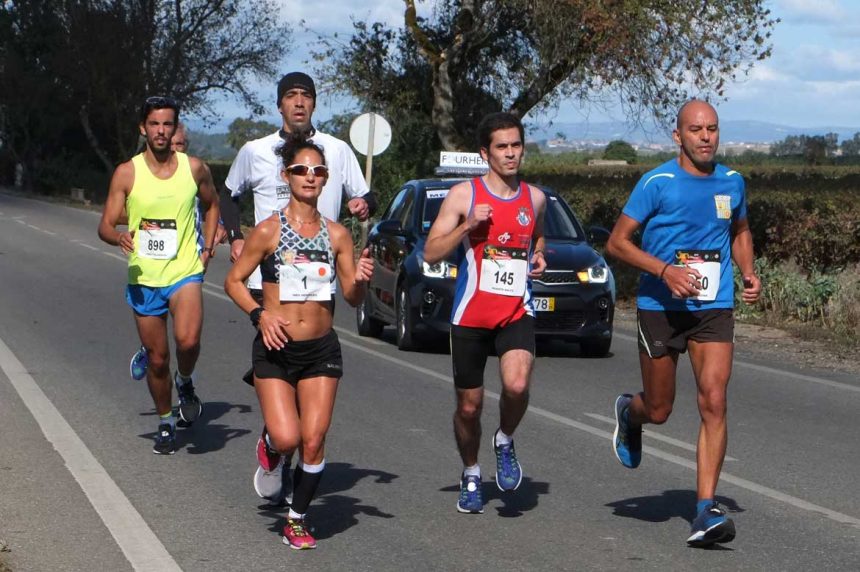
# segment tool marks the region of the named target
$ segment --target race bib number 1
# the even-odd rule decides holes
[[[484,248],[479,285],[479,289],[486,292],[508,296],[522,296],[525,290],[528,267],[527,257],[528,251],[524,249],[503,249],[493,246],[488,246]]]
[[[169,260],[175,258],[177,253],[177,226],[175,220],[141,219],[138,231],[138,245],[137,254],[144,258],[163,260]]]
[[[288,250],[282,254],[282,261],[279,272],[279,292],[281,301],[327,301],[331,299],[332,268],[327,252],[316,250]]]
[[[685,251],[677,250],[675,258],[675,265],[681,267],[685,266],[696,270],[701,274],[700,283],[700,295],[689,298],[704,301],[716,301],[720,283],[721,258],[720,251],[714,250],[695,250]]]

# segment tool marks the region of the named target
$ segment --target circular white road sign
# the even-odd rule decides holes
[[[369,150],[373,156],[379,155],[387,149],[391,141],[392,133],[390,125],[381,115],[373,113],[366,113],[357,117],[352,123],[350,129],[350,140],[354,148],[360,153],[367,156]]]

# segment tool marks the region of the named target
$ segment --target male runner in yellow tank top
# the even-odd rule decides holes
[[[179,397],[179,418],[187,426],[194,422],[202,412],[202,403],[193,390],[192,376],[199,353],[203,314],[202,301],[203,274],[214,251],[214,237],[219,215],[218,199],[210,172],[203,161],[171,150],[170,143],[179,120],[179,105],[174,99],[163,97],[149,97],[141,108],[140,132],[147,142],[143,152],[117,167],[113,175],[99,228],[99,238],[110,244],[119,246],[129,259],[126,298],[132,308],[141,343],[148,355],[147,380],[159,419],[154,454],[172,454],[176,451],[175,434],[176,419],[172,410],[172,392],[167,325],[167,312],[171,313],[176,347],[177,370],[174,379]],[[197,198],[206,210],[203,228],[203,247],[198,243],[199,233],[196,223]],[[124,206],[128,214],[128,231],[117,231]]]

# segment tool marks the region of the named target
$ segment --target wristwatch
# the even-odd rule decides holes
[[[254,327],[259,327],[260,318],[264,308],[261,306],[252,310],[249,314],[251,322]]]

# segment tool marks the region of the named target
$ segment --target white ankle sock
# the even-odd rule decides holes
[[[494,436],[494,445],[506,445],[511,444],[513,440],[512,437],[506,434],[499,429]]]
[[[466,476],[472,476],[481,477],[481,473],[479,464],[476,464],[472,466],[465,467],[463,473]]]

